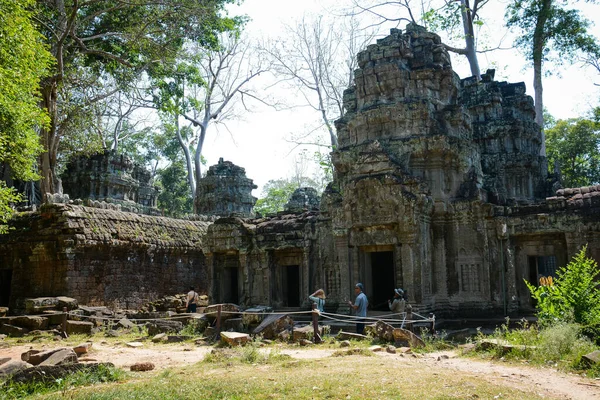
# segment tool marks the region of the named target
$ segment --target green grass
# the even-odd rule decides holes
[[[0,386],[0,399],[18,399],[33,395],[39,395],[54,392],[59,392],[64,393],[77,387],[95,385],[110,382],[124,381],[126,374],[124,371],[118,368],[100,365],[96,371],[79,371],[71,374],[63,378],[54,380],[50,382],[17,383],[9,381]]]
[[[308,360],[291,360],[286,357],[275,357],[266,362],[253,363],[243,349],[235,349],[232,358],[206,361],[192,365],[151,374],[139,374],[130,382],[72,389],[64,393],[54,393],[42,397],[48,399],[187,399],[316,399],[359,399],[363,398],[426,399],[458,399],[473,398],[492,399],[496,396],[506,399],[540,399],[539,395],[514,389],[509,386],[487,381],[475,375],[437,368],[421,363],[413,363],[409,360],[400,363],[396,357],[336,357]]]

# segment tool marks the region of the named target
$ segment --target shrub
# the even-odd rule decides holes
[[[575,256],[567,266],[559,269],[555,280],[543,278],[538,288],[526,281],[527,285],[533,296],[537,301],[538,317],[541,324],[552,324],[558,322],[572,322],[587,325],[600,324],[600,292],[597,279],[600,274],[597,263],[592,259],[585,256],[587,245]]]

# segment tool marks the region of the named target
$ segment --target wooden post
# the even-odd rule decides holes
[[[313,337],[313,341],[316,345],[317,344],[322,342],[322,338],[320,336],[319,331],[318,318],[319,314],[317,310],[316,305],[314,302],[312,305],[312,318],[314,333]]]
[[[408,308],[407,307],[406,320],[406,328],[404,328],[411,331],[412,332],[414,330],[412,320],[413,320],[412,311],[412,307]]]
[[[221,338],[219,338],[221,330],[221,322],[222,306],[220,303],[217,307],[217,311],[216,330],[216,339],[218,340]]]
[[[62,324],[62,336],[65,338],[69,337],[68,336],[66,331],[67,327],[67,308],[65,307],[63,307]]]
[[[430,313],[431,325],[430,333],[433,335],[434,333],[435,335],[435,315],[432,313]]]

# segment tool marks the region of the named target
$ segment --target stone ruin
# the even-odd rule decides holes
[[[96,206],[102,202],[116,204],[124,211],[156,215],[161,215],[157,207],[158,188],[152,185],[150,172],[143,167],[131,161],[128,157],[118,154],[114,151],[108,151],[89,157],[85,156],[79,157],[69,163],[61,177],[63,186],[63,192],[69,194],[71,199],[86,199],[89,205]]]
[[[259,304],[279,309],[308,307],[307,295],[320,287],[327,293],[326,311],[347,311],[346,300],[354,298],[353,287],[358,280],[363,283],[372,308],[384,310],[396,286],[406,289],[414,312],[434,312],[439,316],[481,316],[531,313],[533,306],[525,281],[537,284],[539,277],[552,275],[587,243],[589,255],[600,261],[600,186],[556,190],[558,184],[547,175],[547,158],[540,156],[541,130],[534,122],[533,102],[522,83],[497,82],[490,70],[479,79],[460,79],[451,69],[450,58],[438,36],[412,24],[403,31],[396,29],[359,54],[353,85],[344,92],[345,116],[336,122],[339,146],[333,153],[334,178],[317,203],[315,193],[307,188],[295,192],[282,214],[253,218],[252,184],[243,169],[221,159],[198,185],[197,207],[202,213],[220,216],[216,221],[184,221],[67,204],[46,205],[38,212],[21,214],[11,222],[15,230],[0,239],[0,293],[10,293],[1,299],[15,307],[22,297],[66,295],[102,305],[114,301],[140,303],[193,285],[213,303],[235,303],[247,307]]]

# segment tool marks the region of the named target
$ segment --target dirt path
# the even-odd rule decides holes
[[[551,369],[512,365],[486,361],[481,361],[459,357],[452,350],[420,356],[393,354],[383,352],[375,353],[379,356],[394,363],[403,363],[408,367],[425,363],[431,368],[450,369],[474,375],[479,378],[495,383],[509,383],[512,387],[534,392],[551,398],[564,399],[583,399],[600,400],[600,380],[591,380],[572,374],[566,374]],[[213,348],[209,346],[195,346],[191,344],[156,345],[146,344],[136,349],[123,344],[94,343],[92,351],[81,361],[100,362],[111,362],[119,367],[128,369],[132,364],[139,362],[153,362],[158,370],[172,367],[183,366],[201,361]],[[279,350],[282,354],[287,354],[296,359],[313,359],[329,357],[335,350],[318,348],[293,348],[287,347]],[[32,346],[16,346],[6,349],[0,349],[0,357],[20,358],[20,354],[28,350]]]

